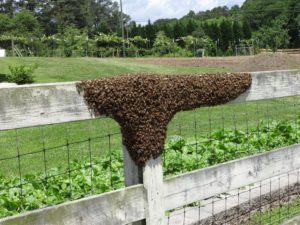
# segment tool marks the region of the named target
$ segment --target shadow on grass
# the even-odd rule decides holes
[[[8,81],[7,76],[6,74],[1,74],[0,72],[0,82],[4,82]]]

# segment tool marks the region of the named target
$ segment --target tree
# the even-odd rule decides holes
[[[154,52],[160,56],[167,54],[172,53],[175,51],[176,44],[169,38],[167,37],[163,31],[161,31],[157,33],[155,41],[153,47]]]
[[[143,35],[143,38],[147,38],[149,40],[150,44],[150,46],[153,46],[155,39],[155,27],[152,25],[150,20],[149,20],[147,25],[145,27],[145,35]]]
[[[197,26],[197,24],[193,21],[195,20],[190,19],[189,20],[186,27],[186,34],[190,35],[196,30]]]
[[[134,47],[135,45],[138,49],[142,49],[146,48],[148,40],[146,39],[144,39],[140,36],[135,36],[135,37],[130,39],[130,42],[134,44]]]
[[[17,3],[18,8],[20,8],[22,10],[27,10],[33,12],[31,13],[35,13],[36,9],[39,4],[39,1],[35,0],[19,0]]]
[[[174,39],[179,39],[181,37],[185,36],[185,29],[184,25],[180,22],[177,21],[174,26],[173,29],[173,35]]]
[[[273,22],[269,25],[268,26],[264,26],[254,33],[254,39],[258,41],[258,43],[259,47],[264,48],[271,48],[274,52],[279,48],[286,48],[289,44],[289,42],[290,38],[288,34],[288,30],[285,28],[286,22],[283,20],[279,18]]]
[[[194,53],[195,56],[197,54],[197,50],[202,49],[206,49],[204,50],[210,53],[213,47],[213,42],[208,36],[204,35],[200,37],[194,37],[190,35],[187,36],[182,38],[185,44],[185,48],[190,51]]]
[[[229,48],[233,41],[233,34],[232,25],[230,21],[228,20],[223,20],[220,25],[220,31],[221,35],[220,38],[220,46],[223,52],[226,52]]]
[[[73,25],[77,28],[79,29],[83,29],[85,28],[90,31],[92,26],[94,17],[93,10],[93,1],[91,0],[58,0],[55,5],[55,9],[54,10],[55,14],[55,18],[57,22],[59,28],[62,32],[66,27]]]
[[[13,26],[13,22],[11,18],[6,14],[0,14],[0,36],[2,35],[6,35],[10,34],[10,33],[12,30]]]
[[[243,32],[243,34],[245,39],[250,39],[252,35],[252,33],[250,25],[245,19],[243,22],[242,28]]]
[[[38,21],[36,17],[33,16],[31,12],[27,10],[24,10],[20,12],[16,14],[16,15],[13,19],[13,26],[14,28],[12,32],[14,35],[19,36],[31,38],[32,37],[38,37],[42,35],[42,30]]]
[[[0,13],[4,13],[10,15],[8,16],[13,17],[14,13],[15,13],[16,3],[14,0],[0,0]]]
[[[276,17],[280,16],[287,7],[288,3],[288,1],[276,0],[246,0],[242,7],[243,16],[245,20],[249,22],[251,29],[256,30],[263,26],[270,24]]]
[[[299,28],[300,28],[298,19],[300,18],[300,4],[299,0],[291,0],[289,1],[288,10],[286,14],[287,20],[287,25],[288,33],[291,39],[290,40],[290,46],[291,48],[295,48],[300,47],[300,35]]]
[[[221,34],[220,27],[217,23],[213,22],[215,23],[204,23],[203,26],[202,26],[205,33],[206,34],[214,41],[219,41],[220,37],[221,39]]]
[[[300,33],[300,15],[298,15],[296,19],[294,20],[296,20],[298,32]]]
[[[169,24],[165,24],[161,30],[165,32],[166,36],[173,39],[174,38],[173,33],[173,31],[170,25]]]
[[[233,33],[233,37],[235,44],[239,44],[240,43],[240,39],[241,40],[244,38],[243,29],[238,21],[234,21],[232,27]]]
[[[53,1],[54,0],[39,0],[37,6],[38,10],[36,10],[34,14],[38,20],[42,28],[43,26],[44,30],[46,36],[50,36],[56,34],[58,31],[58,27],[57,23],[55,19],[55,5]]]

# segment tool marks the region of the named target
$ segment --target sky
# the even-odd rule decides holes
[[[187,14],[191,10],[196,12],[203,11],[216,7],[225,5],[230,7],[234,5],[242,5],[245,0],[123,0],[123,9],[125,13],[131,16],[132,20],[134,20],[138,23],[144,24],[150,19],[152,22],[158,19],[165,18],[179,18]]]

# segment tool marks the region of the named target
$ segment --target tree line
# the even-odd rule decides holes
[[[256,48],[270,48],[275,51],[279,48],[300,48],[300,4],[299,0],[246,0],[242,6],[224,7],[218,7],[211,10],[197,12],[191,11],[180,19],[162,19],[142,25],[132,21],[129,15],[123,14],[125,31],[126,56],[160,55],[169,55],[190,56],[201,55],[204,48],[205,53],[212,56],[223,55],[233,55],[240,46],[252,46]],[[16,46],[29,55],[50,55],[73,56],[75,51],[77,55],[101,56],[120,55],[123,41],[122,36],[119,6],[117,2],[110,0],[0,0],[0,47],[10,49]]]

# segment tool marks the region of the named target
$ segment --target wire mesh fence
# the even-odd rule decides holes
[[[215,196],[211,198],[196,202],[176,211],[168,212],[167,220],[167,224],[171,225],[185,225],[204,224],[209,225],[226,224],[230,225],[243,224],[251,225],[266,224],[272,224],[276,225],[281,223],[300,214],[300,194],[299,169],[291,172],[252,184],[252,185],[241,187],[235,190]]]
[[[68,200],[78,199],[85,196],[114,190],[124,186],[123,163],[121,151],[122,147],[121,136],[117,125],[111,119],[98,119],[87,121],[11,130],[0,132],[0,148],[1,152],[0,163],[0,214],[2,217],[12,215],[24,211],[39,208],[64,202]]]
[[[169,126],[168,137],[166,144],[166,150],[164,154],[164,173],[165,177],[171,177],[174,175],[226,162],[248,156],[299,143],[299,128],[300,122],[299,118],[300,100],[299,96],[291,98],[286,98],[237,104],[220,106],[209,108],[202,108],[189,113],[182,113],[177,115]]]
[[[25,211],[43,207],[81,198],[86,196],[118,189],[124,186],[124,179],[122,149],[122,139],[119,127],[112,119],[102,118],[92,120],[20,129],[9,130],[0,132],[0,217],[12,215]],[[202,168],[289,145],[299,142],[299,122],[300,97],[287,98],[221,106],[209,108],[201,108],[193,111],[178,113],[168,127],[168,135],[163,158],[163,166],[165,178]],[[241,207],[227,205],[228,210],[223,215],[219,209],[226,198],[229,203],[232,196],[238,196],[236,201],[241,205],[248,204],[242,201],[246,195],[250,195],[252,203],[256,199],[257,189],[266,190],[262,187],[267,186],[262,180],[261,186],[256,184],[219,196],[189,205],[174,212],[168,212],[168,218],[169,224],[189,224],[189,214],[198,215],[200,224],[223,224],[226,217],[225,224],[238,224],[245,221],[250,224],[261,224],[253,222],[256,214],[255,208],[242,214]],[[204,216],[208,208],[212,208],[211,214],[217,216]],[[283,178],[279,178],[281,187],[286,183]],[[283,200],[286,193],[282,191],[279,198]],[[270,181],[272,189],[276,185],[275,181]],[[267,207],[261,206],[262,213]],[[286,206],[282,204],[282,214]]]
[[[6,50],[6,56],[11,57],[17,56],[22,57],[87,57],[108,58],[115,57],[119,58],[124,57],[122,53],[122,49],[109,48],[105,48],[89,50],[85,50],[59,49],[51,49],[47,48],[39,49],[27,49],[22,48],[18,49],[18,48],[14,50]],[[151,51],[146,49],[130,49],[126,48],[125,52],[125,56],[130,58],[135,57],[140,57],[148,55],[151,55]]]

